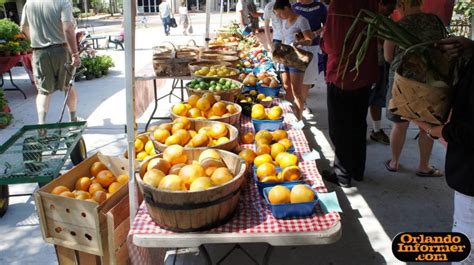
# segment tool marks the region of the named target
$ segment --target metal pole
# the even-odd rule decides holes
[[[220,27],[222,27],[223,18],[224,6],[224,0],[221,0],[220,3]]]
[[[135,109],[134,105],[135,101],[134,95],[135,85],[135,38],[135,23],[136,5],[137,1],[133,0],[134,1],[123,1],[124,14],[125,46],[125,79],[126,99],[127,143],[128,141],[129,167],[129,192],[130,214],[130,225],[132,225],[137,209],[135,189],[135,181],[134,177],[135,167],[135,151],[134,146],[136,130],[135,115]]]
[[[227,14],[229,14],[230,10],[230,0],[227,0]]]
[[[208,48],[210,33],[210,17],[212,2],[212,0],[207,0],[206,3],[206,23],[205,38],[206,48]]]

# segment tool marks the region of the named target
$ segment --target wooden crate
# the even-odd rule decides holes
[[[89,176],[89,169],[94,162],[99,161],[98,153],[81,163],[63,175],[54,180],[39,190],[34,194],[42,232],[45,241],[58,246],[58,261],[66,256],[65,260],[74,260],[71,253],[77,256],[84,255],[80,260],[89,260],[87,254],[98,256],[94,260],[101,260],[101,264],[121,264],[122,258],[117,259],[116,254],[128,260],[125,244],[130,222],[129,217],[128,185],[123,186],[105,201],[100,204],[63,197],[51,194],[52,189],[60,184],[73,189],[77,179],[84,176]],[[119,159],[106,157],[110,164],[106,163],[109,168],[113,166],[115,170],[126,172],[126,165]]]

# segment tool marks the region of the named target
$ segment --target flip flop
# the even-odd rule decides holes
[[[431,168],[429,172],[425,172],[417,171],[416,174],[417,176],[422,177],[443,177],[444,175],[440,170],[433,166],[431,166]]]
[[[384,162],[384,164],[387,170],[391,172],[397,172],[398,170],[398,169],[391,167],[390,164],[391,160],[388,160]]]

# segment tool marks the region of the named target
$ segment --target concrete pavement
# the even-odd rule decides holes
[[[276,248],[270,261],[272,265],[289,264],[309,265],[316,264],[400,264],[391,253],[391,239],[398,233],[404,231],[449,231],[451,227],[453,207],[452,202],[453,192],[447,187],[444,178],[429,179],[416,177],[414,173],[418,162],[418,149],[416,141],[412,140],[418,131],[414,128],[410,128],[402,159],[402,170],[398,173],[388,173],[383,165],[383,161],[391,156],[389,147],[368,141],[367,169],[364,182],[354,182],[354,188],[342,189],[330,183],[327,184],[329,189],[336,191],[342,209],[343,236],[337,243],[327,246],[281,247]],[[124,129],[125,119],[125,91],[123,86],[124,51],[100,50],[99,54],[108,54],[113,57],[116,65],[108,76],[90,81],[83,81],[76,83],[78,94],[78,115],[88,120],[88,129],[84,137],[90,155],[98,151],[112,155],[121,155],[126,147]],[[32,197],[11,197],[9,211],[0,221],[0,229],[2,236],[0,243],[0,264],[57,264],[53,247],[42,240],[39,223]],[[308,103],[314,114],[306,117],[307,124],[304,130],[308,140],[313,148],[320,152],[321,159],[317,161],[320,172],[326,171],[333,160],[334,153],[328,137],[326,98],[326,93],[323,81],[311,91]],[[137,25],[136,40],[136,70],[151,61],[152,52],[151,48],[165,40],[185,44],[191,37],[202,44],[204,28],[204,14],[193,14],[194,36],[181,36],[179,28],[173,29],[169,38],[164,37],[159,19],[151,17],[151,26],[147,28]],[[13,124],[6,129],[0,131],[0,144],[25,124],[34,124],[37,120],[34,100],[36,92],[22,68],[14,69],[15,82],[29,95],[25,101],[18,92],[6,92],[15,118]],[[63,95],[57,92],[53,97],[48,118],[48,122],[55,122],[58,118]],[[432,164],[443,169],[445,151],[444,147],[437,143],[433,151]],[[114,19],[114,23],[94,26],[98,34],[110,34],[119,31],[120,19]],[[227,245],[210,245],[208,249],[214,262],[220,259],[231,246]],[[248,244],[243,247],[259,260],[263,258],[266,244]],[[237,251],[223,264],[250,264],[250,260]],[[177,264],[203,264],[199,257],[189,254],[177,258]],[[11,193],[33,192],[38,185],[11,185]],[[136,121],[142,129],[152,110],[149,108],[145,114]],[[158,104],[164,115],[170,105],[166,100]],[[211,21],[214,29],[219,26],[219,15],[213,15]],[[384,120],[383,128],[389,134],[390,124]],[[233,14],[224,17],[224,24],[234,18]],[[168,260],[168,264],[172,264],[172,260]]]

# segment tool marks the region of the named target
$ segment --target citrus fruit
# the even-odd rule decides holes
[[[98,161],[93,163],[90,169],[90,172],[91,176],[95,177],[100,171],[105,170],[108,168],[103,163]]]
[[[171,133],[174,134],[177,130],[184,129],[185,129],[186,124],[185,126],[185,124],[180,122],[175,122],[177,123],[173,123],[171,130]]]
[[[252,119],[259,120],[263,120],[267,118],[267,117],[266,113],[264,109],[254,109],[256,110],[252,110],[251,115]]]
[[[198,161],[201,165],[205,159],[209,158],[213,158],[217,160],[221,161],[221,158],[218,152],[219,151],[217,151],[213,149],[208,149],[204,151],[200,154]]]
[[[278,142],[284,145],[286,148],[287,149],[291,148],[293,145],[292,141],[287,138],[285,138],[278,141]]]
[[[284,168],[281,173],[281,178],[282,176],[283,181],[295,181],[301,178],[302,174],[300,169],[296,166],[290,166],[285,168]]]
[[[111,195],[112,194],[119,190],[122,185],[118,182],[114,182],[108,187],[108,191]]]
[[[256,173],[258,178],[261,179],[262,179],[267,176],[273,176],[277,174],[276,169],[276,167],[271,163],[265,163],[257,167]]]
[[[229,142],[229,138],[224,136],[225,137],[219,137],[221,138],[217,139],[216,145],[219,145],[224,144],[228,142]]]
[[[88,177],[82,177],[78,179],[75,184],[75,189],[77,190],[88,191],[89,187],[92,183],[91,179]]]
[[[259,146],[258,144],[256,151],[256,155],[270,154],[271,152],[271,147],[267,144],[260,144]]]
[[[165,145],[169,146],[179,144],[179,145],[181,144],[181,140],[179,136],[175,135],[170,135],[172,136],[168,137],[164,143]]]
[[[173,123],[163,123],[157,126],[159,127],[157,128],[167,130],[169,132],[171,132],[172,127]]]
[[[287,155],[291,154],[287,152],[283,152],[278,154],[277,154],[275,158],[274,157],[274,161],[278,164],[279,164],[281,159]]]
[[[199,177],[191,183],[189,190],[190,191],[200,191],[205,190],[211,187],[212,187],[212,182],[210,178],[208,177]]]
[[[168,174],[173,175],[178,175],[181,168],[185,166],[187,164],[181,163],[179,164],[173,165],[169,170]]]
[[[218,167],[212,166],[208,167],[205,170],[205,174],[207,177],[211,177],[214,172]]]
[[[60,185],[61,186],[56,186],[51,192],[51,194],[58,195],[59,195],[64,192],[66,191],[70,191],[70,189],[64,186]]]
[[[178,191],[185,191],[186,189],[184,182],[178,175],[166,175],[161,181],[158,188],[163,190]]]
[[[253,150],[249,149],[243,149],[239,154],[239,156],[243,158],[247,164],[248,165],[252,164],[256,156],[255,152]]]
[[[252,132],[247,132],[243,134],[240,137],[241,142],[244,144],[252,144],[254,141],[254,136]]]
[[[165,176],[165,174],[160,170],[154,168],[148,171],[147,171],[143,177],[143,182],[155,188],[158,188],[161,181]]]
[[[75,199],[75,195],[71,192],[69,191],[65,191],[61,193],[60,192],[59,196],[72,198]]]
[[[301,203],[310,202],[314,201],[314,197],[315,197],[313,190],[311,189],[307,186],[303,184],[299,184],[294,186],[291,190],[290,197],[290,202],[293,203]]]
[[[99,202],[99,204],[103,202],[107,199],[107,195],[105,191],[99,190],[100,191],[96,191],[92,196],[92,200],[93,198],[98,204]]]
[[[255,157],[254,161],[254,165],[257,167],[265,163],[271,163],[273,160],[271,156],[272,155],[266,154],[262,154],[264,155],[260,155],[256,157]]]
[[[148,153],[144,151],[139,152],[136,156],[136,159],[139,160],[144,160],[148,157]]]
[[[84,200],[89,199],[91,198],[91,194],[89,192],[81,190],[79,190],[72,193],[75,195],[75,199]]]
[[[166,139],[170,136],[170,132],[168,130],[160,128],[157,128],[153,133],[153,138],[161,143],[165,143]]]
[[[189,130],[191,127],[191,121],[186,117],[180,117],[175,120],[174,119],[174,123],[183,123],[184,127],[185,130]]]
[[[150,160],[147,166],[147,170],[156,169],[160,170],[162,172],[166,175],[169,171],[171,166],[169,162],[166,160],[162,158],[154,158]]]
[[[173,113],[179,116],[186,116],[187,109],[185,105],[182,103],[178,103],[176,104],[172,107],[172,109]]]
[[[198,178],[204,176],[205,176],[204,168],[198,163],[196,162],[190,165],[186,165],[180,169],[178,176],[183,180],[187,188],[189,188],[192,182]]]
[[[263,140],[264,141],[268,144],[270,144],[273,138],[272,134],[268,131],[266,130],[262,130],[258,132],[257,132],[255,136],[255,140],[258,142]]]
[[[144,144],[140,139],[136,139],[134,144],[135,152],[137,153],[141,152],[144,148]]]
[[[211,108],[211,104],[209,100],[210,99],[205,98],[201,98],[196,102],[196,106],[199,110],[203,111],[207,111]]]
[[[214,104],[211,109],[214,114],[220,116],[226,113],[227,111],[226,106],[227,108],[227,104],[221,101],[219,101]]]
[[[217,168],[212,174],[211,179],[213,185],[216,186],[222,185],[232,180],[234,176],[233,175],[228,168],[224,167],[219,167],[221,168]]]
[[[232,114],[234,114],[238,112],[238,111],[237,107],[233,104],[230,104],[226,106],[226,109],[227,111],[229,115],[230,113],[229,117]]]
[[[191,108],[188,112],[189,117],[192,118],[197,118],[201,116],[202,114],[200,109],[193,107],[195,108]]]
[[[262,179],[260,181],[265,183],[274,182],[279,182],[279,179],[275,176],[267,176]]]
[[[283,111],[281,107],[279,106],[273,106],[268,113],[268,118],[271,120],[277,120],[281,118],[283,113]]]
[[[273,140],[277,142],[285,138],[288,138],[288,135],[286,131],[284,130],[279,129],[277,130],[276,130],[272,132]]]
[[[215,139],[217,139],[221,137],[227,136],[228,132],[228,128],[227,127],[224,123],[219,122],[214,124],[213,124],[210,130],[210,135]]]
[[[104,191],[104,189],[100,183],[96,182],[94,183],[92,183],[89,188],[89,192],[92,196],[95,192],[102,190],[100,191]]]
[[[203,147],[208,145],[209,143],[209,137],[206,135],[208,134],[198,133],[192,138],[191,142],[192,146],[197,147]]]
[[[106,188],[117,179],[115,177],[110,170],[103,170],[99,172],[96,177],[98,182],[98,183],[102,185],[102,187]]]
[[[172,145],[167,147],[163,153],[163,158],[169,162],[171,166],[172,165],[183,163],[186,163],[187,159],[187,156],[184,150],[184,148],[178,145]]]
[[[285,186],[277,185],[278,186],[274,186],[269,192],[268,195],[268,199],[271,204],[285,204],[290,203],[290,190],[286,187]]]
[[[130,178],[126,175],[122,175],[124,174],[120,175],[117,178],[117,182],[118,182],[123,185],[127,183],[128,183],[129,179]]]
[[[188,101],[187,101],[189,105],[192,105],[190,106],[195,107],[198,100],[199,100],[199,96],[197,95],[192,95],[188,97]]]
[[[277,155],[286,151],[286,147],[283,144],[279,143],[275,143],[271,145],[271,155],[275,160],[277,156]]]
[[[191,138],[191,137],[188,132],[184,129],[177,129],[173,134],[173,136],[177,136],[180,140],[180,145],[183,146],[187,144]]]
[[[145,147],[145,149],[144,147],[146,153],[149,154],[151,154],[154,150],[154,146],[152,141],[150,140],[146,142]]]
[[[290,166],[296,166],[298,163],[298,158],[296,155],[292,154],[287,154],[279,160],[279,164],[282,169],[283,169]]]

